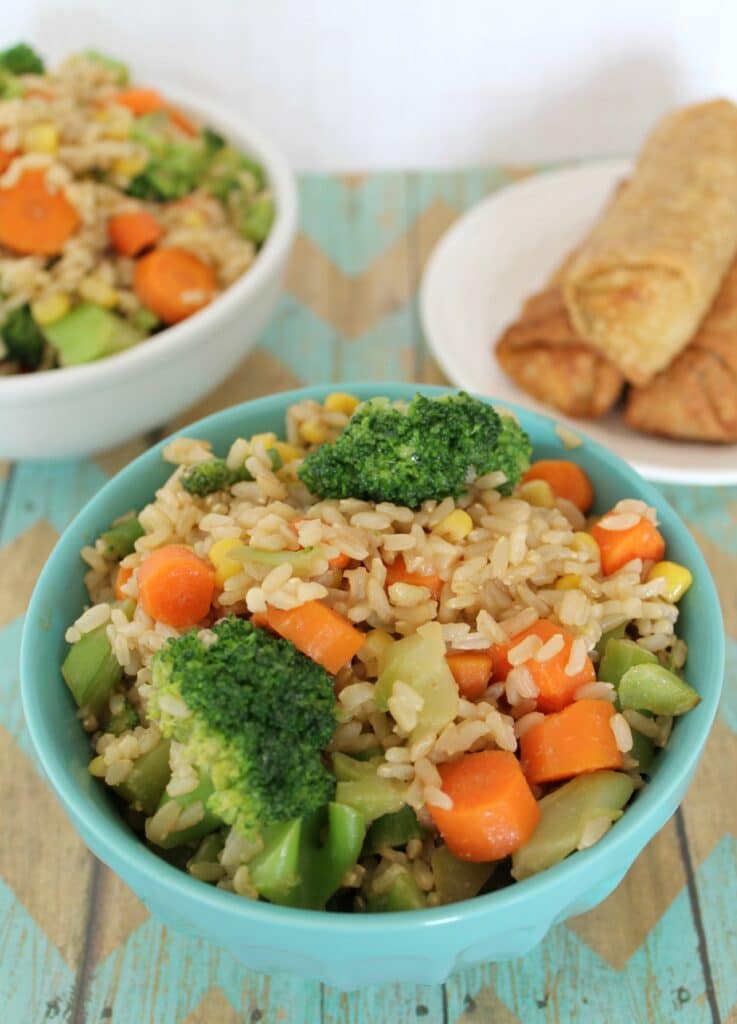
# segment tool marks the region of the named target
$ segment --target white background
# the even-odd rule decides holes
[[[737,97],[737,1],[725,0],[431,0],[0,0],[0,44],[27,38],[53,59],[89,44],[131,62],[139,79],[154,84],[172,82],[232,103],[275,137],[299,169],[355,169],[472,166],[498,161],[531,161],[634,152],[648,127],[666,109],[693,99],[721,93]]]

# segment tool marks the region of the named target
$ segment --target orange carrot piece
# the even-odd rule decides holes
[[[268,605],[266,614],[268,625],[284,638],[293,643],[295,647],[334,675],[352,659],[364,643],[365,636],[346,619],[329,607],[315,599],[289,610],[282,610]]]
[[[133,574],[133,569],[128,567],[120,566],[117,572],[114,585],[114,593],[117,600],[126,600],[128,595],[123,592],[121,588],[129,581]]]
[[[521,760],[522,768],[530,784],[550,783],[601,769],[620,769],[623,763],[622,753],[618,748],[610,723],[616,709],[609,701],[586,699],[574,702],[560,712],[547,715],[543,720],[523,734],[520,740]]]
[[[162,228],[153,216],[145,210],[124,213],[111,217],[108,221],[108,234],[113,247],[124,256],[137,256],[144,250],[154,245],[162,235]]]
[[[538,688],[537,709],[545,713],[559,711],[572,702],[577,689],[587,683],[595,681],[596,673],[591,659],[587,656],[581,669],[570,675],[566,671],[575,637],[561,626],[548,620],[539,620],[533,626],[502,644],[495,644],[491,650],[494,668],[493,675],[496,680],[506,679],[511,669],[507,656],[510,650],[527,637],[533,635],[538,636],[544,644],[554,636],[559,634],[563,639],[563,646],[559,652],[542,662],[533,657],[523,662],[523,666],[531,675]]]
[[[430,592],[432,598],[438,601],[445,581],[432,572],[408,572],[404,559],[401,555],[397,555],[393,563],[387,566],[386,580],[385,584],[387,588],[393,584],[399,582],[426,587]]]
[[[140,258],[136,263],[134,273],[134,287],[139,300],[165,323],[174,324],[193,314],[211,301],[217,290],[217,281],[213,269],[192,253],[184,249],[172,247],[153,250]]]
[[[589,531],[599,546],[603,575],[610,575],[632,560],[638,558],[657,562],[662,560],[665,550],[665,540],[650,519],[643,515],[634,526],[621,530],[611,530],[604,528],[600,523],[609,517],[604,515]]]
[[[486,651],[463,651],[446,655],[446,660],[459,689],[460,695],[469,700],[478,700],[484,692],[490,682],[493,664],[492,655]]]
[[[534,480],[542,480],[547,482],[556,496],[570,501],[585,514],[591,508],[594,498],[594,492],[589,477],[579,465],[569,460],[540,460],[533,463],[523,475],[523,482]]]
[[[178,628],[191,627],[203,620],[209,612],[215,590],[215,572],[212,566],[183,545],[172,544],[156,549],[143,561],[138,569],[139,598],[144,609],[152,618]]]
[[[20,254],[54,255],[60,252],[68,239],[76,232],[80,222],[79,215],[62,191],[52,192],[48,189],[44,170],[29,169],[25,171],[13,186],[0,190],[0,243]]]
[[[468,861],[481,862],[499,860],[514,852],[532,836],[540,817],[540,810],[515,756],[511,752],[494,750],[467,754],[452,762],[439,765],[443,791],[454,801],[450,811],[428,804],[427,809],[451,852],[457,857]]]
[[[10,165],[12,161],[16,156],[20,155],[20,151],[16,150],[10,151],[0,148],[0,173],[3,173]]]
[[[129,109],[135,116],[140,116],[166,108],[166,102],[160,92],[152,88],[140,87],[132,87],[120,91],[112,98],[114,102]]]
[[[182,132],[190,137],[196,137],[199,133],[199,129],[191,119],[178,108],[167,104],[164,108],[169,118]]]

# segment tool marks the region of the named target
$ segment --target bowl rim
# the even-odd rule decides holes
[[[590,868],[592,881],[602,880],[595,867],[613,858],[628,870],[633,859],[673,813],[670,808],[681,784],[691,778],[704,747],[716,713],[724,678],[725,638],[721,608],[713,577],[692,535],[665,497],[623,460],[579,431],[584,446],[599,462],[616,466],[642,499],[656,506],[666,534],[677,534],[679,543],[686,548],[691,570],[704,588],[703,603],[705,610],[719,612],[711,635],[704,637],[709,666],[717,681],[700,703],[701,725],[692,745],[686,748],[676,770],[651,780],[617,823],[598,843],[537,874],[494,891],[453,904],[406,913],[356,914],[286,907],[240,898],[197,880],[153,853],[120,821],[120,831],[114,833],[79,789],[65,763],[46,749],[44,733],[53,734],[38,698],[41,689],[31,678],[31,659],[43,588],[61,554],[62,539],[77,528],[93,506],[135,477],[143,465],[159,461],[163,447],[174,437],[198,436],[223,418],[235,420],[245,411],[270,414],[275,401],[285,406],[307,398],[321,398],[334,390],[349,391],[365,398],[375,395],[404,398],[416,390],[431,396],[459,392],[457,388],[409,382],[365,381],[341,381],[282,392],[227,407],[169,435],[118,472],[91,498],[68,525],[48,559],[34,589],[25,618],[21,644],[21,689],[23,709],[33,746],[46,777],[78,830],[81,824],[85,841],[92,836],[95,853],[118,873],[118,863],[125,863],[124,878],[144,876],[157,893],[189,904],[195,912],[198,906],[240,922],[262,923],[305,931],[329,927],[347,938],[363,935],[378,937],[389,927],[401,931],[470,921],[494,912],[503,914],[558,887],[562,889],[576,871]],[[554,418],[488,396],[476,395],[480,400],[494,404],[549,430],[553,441],[557,422]]]
[[[142,372],[199,343],[204,332],[217,330],[219,322],[256,295],[275,273],[289,252],[297,229],[298,215],[298,200],[296,180],[285,155],[272,140],[249,120],[227,105],[175,87],[167,88],[167,95],[206,124],[210,123],[264,165],[268,182],[275,196],[276,215],[267,239],[249,268],[210,303],[187,319],[166,328],[152,339],[153,344],[138,344],[124,351],[84,365],[58,368],[0,377],[0,400],[20,402],[58,394],[71,387],[93,387],[106,379],[122,374]]]

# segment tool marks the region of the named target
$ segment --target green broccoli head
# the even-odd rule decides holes
[[[506,483],[497,488],[502,494],[509,495],[520,480],[524,472],[529,466],[532,453],[532,445],[528,436],[512,415],[501,415],[501,427],[494,451],[494,463],[492,469],[504,472],[506,477]]]
[[[301,479],[312,493],[322,498],[360,498],[374,502],[389,501],[416,509],[425,500],[460,496],[475,477],[500,468],[514,472],[507,486],[517,485],[521,469],[512,457],[516,446],[506,436],[503,420],[491,405],[461,393],[431,399],[417,393],[406,410],[390,405],[386,399],[374,399],[359,406],[343,432],[334,443],[324,445],[306,457],[299,471]],[[502,454],[498,450],[499,438],[504,441]],[[503,455],[504,466],[499,465],[499,454]]]
[[[183,743],[191,763],[211,776],[215,790],[206,803],[212,812],[245,833],[308,814],[333,799],[335,779],[322,762],[322,752],[330,740],[336,725],[333,681],[326,671],[287,642],[243,619],[229,618],[213,627],[217,640],[206,647],[195,630],[168,642],[153,658],[152,692],[147,709],[148,716],[159,724],[164,735]]]
[[[37,369],[41,362],[45,346],[45,338],[33,318],[29,305],[25,304],[11,311],[0,328],[0,335],[4,343],[9,358],[20,363],[24,369],[33,370]]]
[[[203,497],[220,490],[228,489],[236,483],[243,481],[252,481],[254,476],[243,466],[232,469],[228,467],[226,461],[220,458],[214,458],[186,467],[181,476],[181,482],[183,487],[187,492],[196,496]],[[272,448],[267,451],[273,471],[280,469],[283,463],[276,448]]]
[[[15,75],[30,74],[44,74],[44,63],[38,54],[28,45],[24,43],[19,43],[0,52],[0,66]]]

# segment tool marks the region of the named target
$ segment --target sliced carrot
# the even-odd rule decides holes
[[[289,610],[282,610],[268,605],[266,615],[268,625],[280,635],[294,644],[300,651],[325,668],[329,673],[334,674],[349,663],[364,643],[365,635],[354,627],[347,619],[319,601],[313,600]]]
[[[430,592],[432,598],[439,600],[444,583],[442,579],[431,571],[425,572],[409,572],[402,556],[398,555],[392,564],[387,566],[386,580],[385,584],[387,588],[393,584],[399,582],[426,587]]]
[[[589,531],[599,546],[603,575],[610,575],[635,558],[657,562],[662,560],[665,550],[665,540],[650,519],[645,516],[640,517],[635,525],[621,530],[611,530],[601,526],[602,522],[619,513],[614,512],[602,517]]]
[[[520,739],[521,760],[522,768],[530,784],[541,784],[557,781],[600,769],[617,769],[622,767],[623,757],[617,745],[610,723],[616,709],[611,703],[603,700],[586,699],[574,702],[560,712],[548,715],[540,722],[526,731]]]
[[[133,569],[128,567],[120,566],[117,572],[114,585],[114,593],[117,600],[126,600],[128,596],[122,591],[122,587],[129,581],[133,574]]]
[[[52,92],[38,85],[36,85],[25,88],[23,94],[25,98],[36,98],[48,101],[52,99],[53,95]]]
[[[494,750],[465,754],[455,761],[438,766],[443,790],[453,801],[453,807],[449,810],[428,804],[427,809],[451,852],[457,857],[469,861],[481,862],[499,860],[513,853],[532,836],[540,817],[540,811],[516,757],[511,752]]]
[[[10,165],[13,159],[20,154],[19,150],[8,151],[0,148],[0,173],[3,173]]]
[[[490,682],[493,664],[491,653],[484,651],[464,651],[446,655],[446,660],[459,689],[461,695],[468,700],[476,700],[481,697]]]
[[[137,256],[144,250],[154,245],[162,235],[162,228],[153,216],[146,211],[142,210],[123,213],[112,217],[108,221],[108,234],[112,244],[119,253],[126,256]]]
[[[191,119],[178,108],[167,104],[164,108],[170,120],[185,134],[191,137],[196,137],[199,133],[199,129]]]
[[[213,269],[192,253],[184,249],[172,247],[153,250],[140,258],[136,263],[134,274],[134,287],[139,300],[165,323],[174,324],[186,318],[209,303],[217,292],[217,281]]]
[[[152,88],[140,87],[132,87],[117,92],[113,98],[114,102],[131,110],[134,115],[140,116],[166,108],[166,102],[160,92]]]
[[[540,460],[533,463],[523,475],[523,483],[532,480],[542,480],[547,482],[556,496],[570,501],[575,505],[585,514],[593,504],[594,492],[589,477],[579,465],[569,460]]]
[[[178,628],[191,627],[203,620],[209,612],[215,591],[215,572],[212,566],[185,546],[172,544],[156,549],[145,559],[137,570],[138,576],[139,597],[144,610],[154,619]]]
[[[13,186],[0,190],[0,242],[15,252],[23,254],[54,255],[60,252],[66,242],[78,229],[80,222],[79,215],[62,191],[52,192],[48,189],[44,170],[30,169],[24,172]]]
[[[587,655],[580,670],[569,674],[567,669],[575,637],[561,626],[548,620],[539,620],[533,626],[502,644],[493,645],[491,651],[494,679],[506,679],[511,669],[508,659],[508,652],[529,636],[537,636],[544,644],[557,634],[564,640],[561,649],[553,656],[539,662],[534,655],[521,664],[529,672],[538,688],[537,709],[546,713],[560,710],[572,702],[577,689],[587,683],[595,681],[596,675],[592,661]]]

